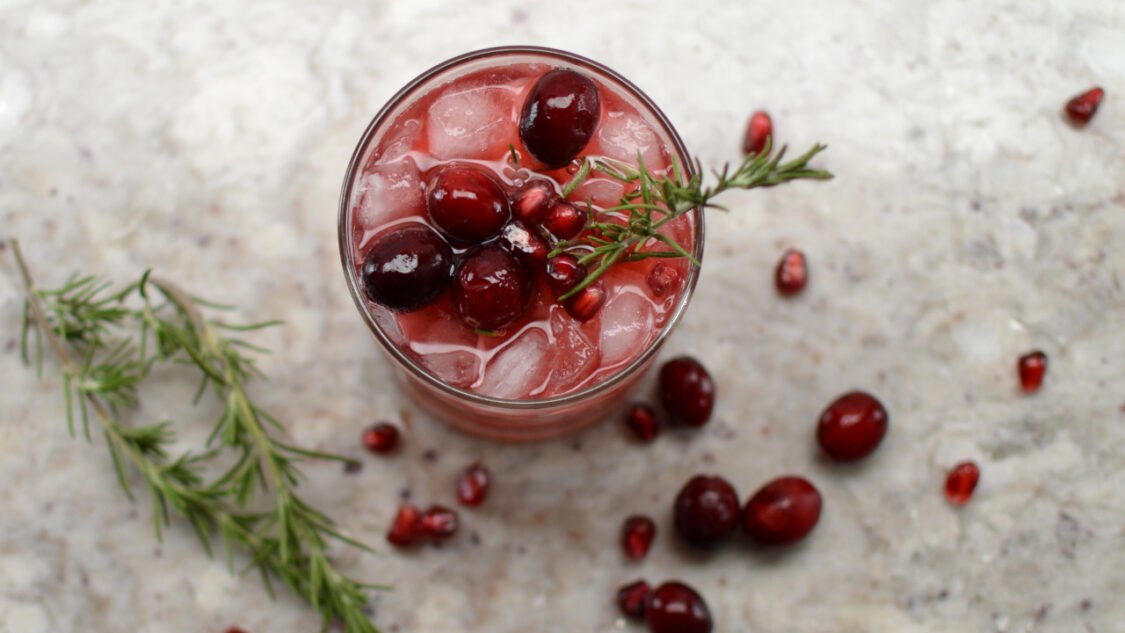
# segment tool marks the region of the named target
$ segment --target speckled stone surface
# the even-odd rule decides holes
[[[276,351],[262,363],[272,380],[253,389],[301,445],[361,456],[364,468],[349,476],[333,465],[309,469],[308,492],[351,533],[383,550],[377,555],[339,554],[346,570],[397,587],[375,598],[373,619],[383,630],[415,633],[640,630],[620,620],[610,601],[616,586],[637,578],[682,578],[706,595],[720,633],[1115,632],[1125,626],[1125,289],[1125,6],[1113,0],[697,3],[386,0],[370,2],[84,2],[8,0],[0,5],[0,235],[20,237],[39,280],[53,285],[75,268],[126,280],[149,266],[212,298],[238,303],[244,319],[284,318],[288,325],[257,338]],[[770,109],[780,138],[799,148],[822,139],[837,180],[730,196],[731,214],[712,213],[703,276],[692,306],[665,353],[689,351],[714,370],[720,395],[714,421],[701,433],[666,432],[651,448],[634,445],[616,422],[544,445],[502,446],[453,433],[404,401],[348,297],[335,250],[336,198],[348,157],[367,120],[398,87],[434,63],[467,50],[504,43],[533,43],[571,49],[617,69],[654,97],[705,164],[734,159],[749,111]],[[0,252],[0,627],[4,633],[216,632],[237,624],[251,633],[316,630],[318,617],[289,594],[271,602],[254,575],[234,579],[180,527],[155,543],[147,504],[130,504],[119,491],[104,447],[67,437],[59,381],[49,365],[41,382],[18,359],[19,288],[9,252]],[[735,544],[703,557],[675,545],[668,514],[674,490],[696,472],[722,472],[744,496],[775,475],[800,472],[815,482],[826,497],[822,521],[807,542],[787,552],[763,552]],[[399,497],[450,504],[455,473],[478,458],[492,467],[497,485],[484,507],[463,513],[463,531],[448,547],[388,552],[381,540]],[[858,467],[836,468],[816,456],[812,431],[821,408],[852,387],[873,391],[890,410],[891,429],[880,451]],[[169,373],[143,399],[142,419],[178,418],[184,448],[202,442],[216,407],[185,405],[191,387]],[[620,521],[634,511],[657,516],[660,534],[647,562],[627,564],[616,545]],[[804,296],[781,301],[771,287],[772,268],[785,246],[807,251],[813,278]],[[984,476],[971,504],[954,511],[940,494],[944,470],[961,459],[978,460]],[[384,417],[405,425],[404,450],[390,459],[363,455],[358,441],[362,426]],[[1059,116],[1065,99],[1097,82],[1108,97],[1088,129],[1073,130]],[[1015,358],[1034,347],[1051,355],[1045,388],[1029,398],[1016,389]]]

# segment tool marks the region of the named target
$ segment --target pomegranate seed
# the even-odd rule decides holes
[[[545,240],[517,222],[507,224],[502,230],[499,238],[500,244],[520,258],[530,269],[541,269],[546,263],[549,249]]]
[[[559,200],[553,204],[542,225],[550,234],[561,240],[569,240],[579,235],[584,227],[587,219],[586,213],[573,204],[564,200]]]
[[[640,619],[644,617],[645,609],[645,605],[649,597],[650,589],[648,583],[643,580],[638,580],[619,588],[617,595],[617,604],[621,612],[627,617],[633,619]]]
[[[805,287],[808,281],[807,259],[801,251],[791,249],[784,253],[777,267],[775,274],[775,283],[778,293],[785,297],[793,296],[801,292]]]
[[[459,527],[458,515],[455,511],[440,505],[432,505],[421,518],[421,531],[428,536],[437,539],[445,539],[454,535]]]
[[[511,217],[508,199],[500,185],[492,174],[475,165],[463,164],[453,164],[437,168],[429,175],[426,187],[426,200],[429,216],[435,227],[449,238],[467,244],[480,243],[496,235]]]
[[[748,123],[743,143],[743,152],[747,155],[755,155],[761,153],[771,139],[773,129],[772,120],[768,113],[761,111],[756,111],[751,117]]]
[[[585,147],[596,129],[600,116],[600,98],[597,86],[591,79],[575,71],[566,69],[557,69],[545,73],[534,85],[524,104],[519,123],[519,133],[522,141],[532,155],[547,166],[556,167],[564,165],[576,157]]]
[[[715,387],[710,375],[700,363],[691,357],[683,356],[668,361],[661,368],[659,379],[659,386],[661,401],[672,417],[689,426],[700,427],[707,423],[711,415],[715,398]]]
[[[651,633],[711,633],[713,624],[709,610],[703,598],[692,587],[677,581],[669,581],[650,592],[645,608],[646,621]]]
[[[965,505],[971,498],[979,480],[980,470],[974,462],[967,461],[955,465],[948,473],[944,485],[944,492],[949,503],[957,507]]]
[[[491,476],[489,470],[480,463],[474,463],[463,472],[458,480],[456,493],[458,500],[462,505],[471,507],[478,506],[486,499],[491,483]]]
[[[733,531],[737,527],[740,511],[739,500],[732,484],[719,477],[711,477],[699,475],[689,480],[680,491],[675,499],[673,513],[675,526],[678,533],[686,542],[699,547],[710,547]]]
[[[671,292],[679,281],[679,272],[673,267],[663,263],[657,263],[650,271],[646,278],[647,285],[656,297],[661,297]]]
[[[1040,389],[1044,378],[1047,367],[1047,355],[1041,351],[1036,350],[1020,357],[1018,364],[1018,371],[1021,388],[1025,393],[1035,393]]]
[[[565,301],[564,308],[574,319],[584,322],[593,318],[603,306],[606,300],[606,295],[600,280],[598,280]]]
[[[587,269],[576,257],[568,253],[563,253],[547,261],[547,283],[556,294],[561,295],[580,283],[587,276]]]
[[[769,545],[785,545],[801,540],[814,528],[819,519],[822,502],[820,494],[812,484],[800,477],[786,476],[770,481],[755,493],[746,504],[743,515],[743,529],[754,541]]]
[[[627,558],[634,560],[643,560],[649,551],[656,535],[656,525],[652,519],[645,516],[635,515],[627,518],[623,524],[621,537],[623,550]]]
[[[535,179],[527,182],[513,195],[511,204],[513,215],[520,221],[529,226],[539,225],[545,218],[549,210],[557,197],[556,191],[550,181],[543,179]]]
[[[365,430],[362,436],[362,441],[365,447],[373,453],[380,453],[384,454],[394,451],[397,446],[399,438],[399,432],[396,426],[389,423],[383,422],[371,426]]]
[[[1094,87],[1068,100],[1064,110],[1073,124],[1080,126],[1085,126],[1096,113],[1104,97],[1104,90],[1099,87]]]
[[[427,226],[414,225],[390,232],[380,237],[374,242],[365,256],[360,273],[364,293],[374,302],[395,311],[405,312],[419,309],[433,303],[449,284],[453,266],[453,255],[450,247],[441,236]]]
[[[455,272],[452,293],[454,308],[462,320],[471,327],[487,330],[497,330],[511,323],[523,314],[530,300],[533,288],[530,275],[526,268],[516,257],[500,246],[494,244],[479,248],[465,257]]]
[[[647,405],[641,404],[635,404],[628,410],[626,418],[626,423],[628,427],[636,436],[642,442],[651,442],[660,433],[660,426],[653,409]]]
[[[888,415],[882,404],[874,397],[864,392],[857,391],[845,394],[832,403],[821,415],[817,431],[817,438],[821,447],[830,458],[837,461],[846,462],[858,460],[867,456],[877,448],[886,433],[888,424]]]
[[[420,535],[422,527],[422,517],[418,509],[409,503],[403,503],[399,508],[391,527],[386,536],[387,541],[398,547],[405,547],[415,543]]]

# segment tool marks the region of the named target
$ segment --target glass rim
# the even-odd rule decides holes
[[[396,92],[380,109],[367,126],[352,155],[343,181],[338,212],[338,240],[341,262],[352,299],[367,325],[387,353],[416,379],[449,395],[477,405],[513,410],[535,410],[570,404],[612,389],[648,363],[678,323],[692,297],[699,276],[700,266],[689,262],[689,273],[679,300],[661,330],[637,357],[606,379],[578,391],[548,398],[515,400],[487,396],[456,387],[434,376],[391,340],[376,321],[360,288],[351,246],[351,194],[357,177],[362,171],[361,162],[372,138],[388,116],[420,87],[447,70],[478,59],[504,55],[538,55],[589,68],[619,84],[649,110],[671,140],[685,177],[690,178],[695,174],[695,167],[680,136],[661,109],[638,87],[615,71],[598,62],[570,52],[552,48],[529,45],[507,45],[474,50],[448,59],[421,73]],[[692,254],[698,262],[702,262],[704,237],[704,219],[702,210],[698,207],[691,210],[694,221]]]

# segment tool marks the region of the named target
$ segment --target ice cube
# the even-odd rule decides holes
[[[552,306],[550,322],[553,339],[551,365],[552,369],[548,389],[551,395],[559,395],[577,384],[588,376],[595,368],[598,357],[598,350],[582,330],[582,324],[568,315],[561,306]]]
[[[361,225],[368,230],[376,228],[391,221],[418,214],[424,209],[423,188],[420,171],[414,161],[409,156],[390,163],[379,163],[371,167],[361,178],[359,185],[359,199],[358,218]]]
[[[625,185],[620,181],[608,178],[588,178],[572,194],[569,199],[577,203],[584,203],[587,199],[596,206],[604,209],[618,205],[625,190]]]
[[[523,398],[541,394],[546,386],[551,363],[547,362],[550,351],[550,344],[546,333],[537,327],[528,327],[496,350],[486,367],[480,384],[476,391],[484,395],[507,399]]]
[[[646,166],[651,170],[665,169],[668,164],[661,150],[661,141],[653,128],[640,116],[619,111],[608,113],[601,123],[596,138],[596,144],[589,153],[606,156],[617,159],[632,165],[636,165],[638,153],[642,156]]]
[[[654,307],[640,289],[628,287],[619,290],[603,307],[600,318],[600,350],[603,365],[610,366],[625,362],[639,354],[656,334]]]
[[[369,302],[372,316],[381,331],[396,345],[401,346],[405,341],[405,337],[400,326],[395,313],[382,306]]]
[[[515,94],[509,86],[478,86],[449,92],[436,99],[429,111],[427,129],[430,153],[436,158],[445,160],[457,158],[468,159],[498,159],[508,151],[507,146],[515,136],[514,109]]]
[[[436,377],[452,386],[464,389],[468,388],[479,379],[481,361],[474,353],[464,350],[455,350],[446,352],[429,354],[420,358],[421,364]]]

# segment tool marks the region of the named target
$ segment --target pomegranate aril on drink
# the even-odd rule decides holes
[[[570,316],[576,320],[584,322],[593,318],[602,308],[606,300],[606,294],[600,280],[599,280],[584,288],[564,302],[564,308]]]
[[[1066,103],[1065,111],[1069,119],[1075,124],[1081,126],[1088,124],[1091,119],[1096,113],[1104,97],[1104,90],[1099,87],[1094,87],[1080,94],[1075,96]]]
[[[421,530],[426,536],[436,539],[445,539],[454,535],[459,527],[459,519],[457,514],[454,510],[438,505],[434,505],[426,510],[421,520]]]
[[[373,453],[385,454],[394,451],[398,444],[399,438],[399,432],[396,426],[389,423],[383,422],[372,425],[365,430],[362,436],[362,441],[365,447]]]
[[[656,525],[650,517],[636,515],[627,518],[622,525],[621,541],[623,550],[627,558],[634,560],[642,560],[648,553],[655,538],[656,532]]]
[[[979,481],[980,473],[979,467],[973,462],[967,461],[956,465],[948,472],[944,484],[944,493],[949,503],[958,507],[964,505],[970,500]]]
[[[745,155],[755,155],[760,153],[765,149],[767,144],[771,141],[773,131],[772,120],[768,113],[761,111],[753,113],[747,125],[742,148]]]
[[[579,284],[587,275],[587,269],[576,257],[568,253],[562,253],[548,260],[546,272],[548,284],[557,295],[563,294]]]
[[[553,204],[542,222],[542,226],[553,236],[561,240],[569,240],[579,235],[585,226],[587,218],[586,213],[575,205],[564,200],[559,200]]]
[[[401,547],[409,546],[418,542],[422,532],[422,514],[416,507],[408,503],[404,503],[399,507],[391,527],[386,536],[387,541],[396,546]]]
[[[491,483],[491,475],[489,470],[480,463],[473,463],[460,476],[457,482],[456,491],[457,499],[462,505],[471,507],[478,506],[486,499]]]
[[[743,512],[743,529],[750,538],[757,542],[768,545],[787,545],[803,539],[817,524],[821,511],[822,499],[816,488],[804,478],[792,476],[778,478],[766,484],[749,499]]]
[[[808,269],[806,257],[802,251],[790,249],[782,255],[775,272],[775,285],[779,294],[786,297],[791,297],[801,292],[808,283]]]
[[[538,160],[550,167],[559,167],[573,160],[586,146],[593,135],[600,117],[600,97],[597,85],[589,78],[575,71],[566,69],[556,69],[546,73],[535,83],[524,104],[519,123],[519,135],[528,151]]]
[[[1041,351],[1036,350],[1020,357],[1018,364],[1018,372],[1021,389],[1026,393],[1033,393],[1039,390],[1043,381],[1047,367],[1047,355]]]
[[[429,216],[434,226],[446,236],[463,244],[477,244],[495,236],[512,217],[507,197],[497,180],[492,174],[479,166],[467,164],[452,164],[436,168],[429,174],[426,186],[426,203]]]
[[[621,587],[617,593],[617,604],[622,614],[631,619],[640,619],[644,617],[646,603],[649,597],[650,591],[650,586],[643,580],[638,580]]]
[[[660,426],[654,410],[649,406],[642,404],[635,404],[626,412],[626,423],[628,427],[639,440],[643,442],[650,442],[657,437],[660,431]]]
[[[498,242],[522,260],[529,268],[540,269],[546,264],[549,248],[545,240],[517,222],[511,222],[502,229]]]
[[[664,406],[673,418],[684,424],[694,427],[704,426],[710,418],[715,400],[715,387],[710,375],[698,361],[686,356],[669,360],[661,368],[659,378],[659,395]]]
[[[395,311],[406,312],[417,310],[433,303],[449,285],[454,263],[452,249],[439,234],[424,225],[414,225],[392,231],[376,239],[366,254],[360,272],[360,277],[364,292],[371,301]]]
[[[700,594],[688,585],[677,581],[668,581],[651,591],[645,607],[645,619],[651,633],[711,633],[713,625],[709,609]]]
[[[673,291],[679,280],[680,274],[675,268],[664,263],[657,263],[649,272],[646,278],[646,282],[655,297],[662,297]]]
[[[471,327],[491,331],[500,329],[510,324],[523,314],[530,300],[533,288],[530,274],[522,262],[514,255],[499,245],[490,244],[467,254],[455,271],[452,291],[453,305],[460,319]]]
[[[513,215],[520,221],[529,226],[535,226],[541,223],[546,217],[557,197],[557,193],[551,183],[544,179],[535,179],[527,182],[513,194],[511,205]]]
[[[845,462],[855,461],[866,457],[878,447],[886,433],[888,425],[888,415],[882,404],[873,396],[865,392],[854,391],[840,397],[827,407],[820,417],[817,430],[817,441],[827,456],[836,461]]]
[[[697,547],[708,547],[713,546],[736,529],[740,514],[740,506],[736,491],[730,483],[719,477],[699,475],[689,480],[680,491],[675,500],[673,510],[674,525],[678,533],[683,540]]]

